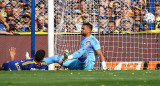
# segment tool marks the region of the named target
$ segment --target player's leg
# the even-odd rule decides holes
[[[64,67],[66,67],[70,70],[83,70],[85,67],[85,63],[81,62],[77,59],[70,59],[72,60],[68,60],[61,65]]]
[[[71,70],[83,70],[85,67],[87,53],[86,49],[82,48],[80,49],[72,54],[73,55],[69,55],[68,58],[68,60],[61,65],[65,67],[66,67]],[[64,57],[68,56],[67,55],[67,54],[65,54],[66,52],[67,53],[65,50],[65,53],[64,52]]]
[[[68,56],[68,59],[73,59],[84,58],[85,56],[86,54],[87,56],[87,50],[84,48],[83,48],[79,49],[79,50],[75,52],[71,55]]]
[[[57,63],[61,64],[62,62],[63,56],[56,55],[54,56],[48,57],[43,59],[43,61],[44,61],[48,64]]]

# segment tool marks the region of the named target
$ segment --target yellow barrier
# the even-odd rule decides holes
[[[124,32],[118,33],[120,32],[116,30],[114,33],[115,34],[140,34],[153,33],[160,33],[160,30],[150,30],[138,32]],[[61,32],[59,33],[53,33],[56,34],[65,34],[68,35],[66,34],[71,35],[73,34],[74,35],[78,34],[77,35],[81,33],[77,33],[65,32]],[[16,34],[25,35],[31,35],[31,32],[16,32]],[[36,35],[48,35],[48,32],[35,32]],[[97,33],[91,33],[94,34],[99,34]]]

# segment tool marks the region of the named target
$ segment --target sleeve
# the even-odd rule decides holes
[[[91,40],[91,44],[95,51],[96,50],[101,49],[99,41],[95,38],[92,38]]]

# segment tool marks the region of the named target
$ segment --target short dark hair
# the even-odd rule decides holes
[[[115,21],[109,21],[108,24],[110,23],[114,23],[114,25],[116,25]]]
[[[126,4],[122,4],[121,7],[122,10],[122,7],[127,7],[128,10],[128,6]]]
[[[41,49],[37,51],[35,55],[35,60],[39,62],[42,61],[45,55],[45,51],[42,49]]]
[[[15,25],[11,24],[9,24],[9,28],[10,26],[9,31],[15,31],[16,29]]]
[[[86,0],[81,0],[80,1],[80,3],[83,1],[86,3],[87,3]]]
[[[83,23],[84,26],[85,24],[88,28],[89,26],[89,30],[90,28],[92,32],[92,28],[93,26],[89,23]]]

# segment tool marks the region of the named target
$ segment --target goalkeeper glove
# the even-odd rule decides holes
[[[103,70],[107,70],[108,69],[106,65],[106,62],[104,61],[103,60],[102,65]]]

